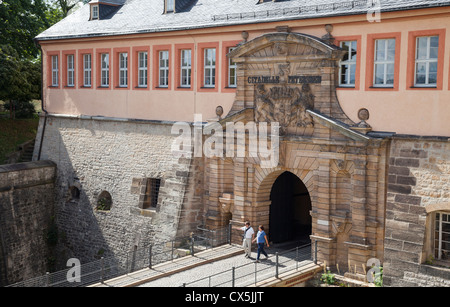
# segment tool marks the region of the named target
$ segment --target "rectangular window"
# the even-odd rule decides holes
[[[74,55],[67,55],[67,86],[69,87],[73,87],[74,85]]]
[[[439,40],[439,36],[426,36],[422,37],[416,37],[416,46],[415,69],[415,86],[433,86],[433,87],[437,85],[438,59]]]
[[[434,245],[435,253],[435,259],[440,260],[450,260],[450,214],[446,213],[438,212],[435,217]]]
[[[92,8],[92,19],[98,19],[99,17],[99,7],[98,5],[94,5]]]
[[[215,87],[215,80],[216,60],[216,49],[214,48],[205,48],[204,51],[204,87]]]
[[[191,85],[191,62],[191,52],[190,48],[185,50],[181,50],[181,75],[180,86],[183,87],[190,87]]]
[[[91,87],[92,85],[92,58],[91,54],[84,54],[83,57],[83,86],[86,87]]]
[[[127,87],[128,85],[128,53],[119,53],[119,87]]]
[[[357,55],[357,41],[342,41],[339,46],[347,52],[340,64],[340,75],[339,82],[340,86],[349,87],[353,87],[355,86]]]
[[[174,12],[175,8],[174,6],[175,4],[175,0],[166,0],[167,2],[167,12]]]
[[[143,87],[143,88],[147,87],[148,83],[148,53],[146,52],[139,52],[138,55],[138,87]]]
[[[147,178],[146,181],[146,191],[143,204],[143,209],[155,208],[157,207],[159,192],[160,187],[161,183],[161,179],[151,178]]]
[[[374,86],[383,87],[393,87],[394,83],[395,59],[395,51],[396,39],[379,39],[375,41],[375,49],[374,72]]]
[[[109,54],[105,53],[103,54],[101,54],[101,86],[104,87],[108,87],[109,85]]]
[[[159,51],[159,87],[168,87],[169,73],[169,51]]]
[[[228,62],[228,87],[235,87],[237,86],[236,69],[237,67],[235,61],[234,63],[232,59],[229,59]],[[230,52],[236,48],[229,48],[229,52]]]
[[[52,56],[51,57],[52,77],[52,86],[58,86],[59,84],[58,80],[59,80],[58,60],[58,56],[56,55]]]

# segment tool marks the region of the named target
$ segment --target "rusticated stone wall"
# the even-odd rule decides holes
[[[448,138],[430,137],[418,137],[398,136],[393,139],[391,145],[388,176],[388,181],[384,270],[384,285],[389,286],[450,286],[450,263],[437,263],[434,257],[434,216],[437,211],[450,211],[450,145]]]
[[[46,274],[47,266],[50,256],[47,237],[49,228],[52,220],[54,199],[54,185],[56,165],[49,161],[38,161],[0,166],[0,287]]]
[[[41,158],[53,161],[58,165],[55,193],[55,207],[59,236],[58,248],[60,260],[59,267],[64,268],[66,259],[77,258],[83,263],[95,260],[101,256],[108,257],[159,242],[164,242],[189,233],[201,223],[197,220],[199,208],[183,207],[183,203],[188,203],[186,189],[191,183],[190,175],[196,167],[191,159],[175,157],[172,153],[171,147],[176,136],[171,134],[171,123],[84,117],[76,118],[50,115],[47,119],[42,146]],[[161,180],[156,208],[142,208],[143,199],[148,178],[155,178]],[[112,204],[110,210],[99,210],[97,206],[100,195],[106,191],[111,196]],[[41,117],[34,157],[37,158],[44,121]],[[75,187],[80,193],[71,194]],[[179,227],[180,219],[185,227]]]

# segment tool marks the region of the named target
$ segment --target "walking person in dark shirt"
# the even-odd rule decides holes
[[[259,228],[259,232],[258,230],[257,237],[252,241],[256,241],[257,243],[258,248],[257,253],[257,257],[256,262],[259,262],[260,256],[261,253],[265,255],[265,256],[267,260],[268,256],[264,249],[264,245],[266,242],[268,248],[269,246],[269,245],[266,233],[265,234],[263,225],[260,225]]]

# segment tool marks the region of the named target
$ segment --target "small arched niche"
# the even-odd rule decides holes
[[[112,198],[110,193],[106,191],[102,191],[104,192],[101,192],[97,200],[97,204],[96,209],[99,211],[109,211],[111,210],[112,202]]]

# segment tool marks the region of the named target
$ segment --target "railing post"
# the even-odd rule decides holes
[[[149,248],[149,269],[152,269],[152,245],[150,245]]]
[[[228,226],[228,242],[230,246],[232,242],[231,240],[232,238],[231,239],[232,229],[232,227],[231,220]]]
[[[279,255],[277,251],[276,254],[276,267],[275,278],[278,279],[279,273]]]
[[[315,246],[314,249],[315,247],[314,256],[314,264],[317,264],[317,253],[318,251],[317,240],[314,241]]]
[[[255,287],[257,283],[257,263],[255,260]]]
[[[191,240],[191,254],[193,257],[195,253],[194,250],[194,238],[192,235]]]
[[[171,261],[173,261],[173,258],[174,254],[173,256],[174,250],[174,242],[172,239],[171,244]]]
[[[235,287],[235,268],[233,265],[232,270],[232,287]]]
[[[44,286],[49,287],[50,287],[50,273],[48,272],[46,272],[46,285]]]
[[[101,265],[101,282],[103,285],[104,281],[104,257],[101,257],[100,261]]]

